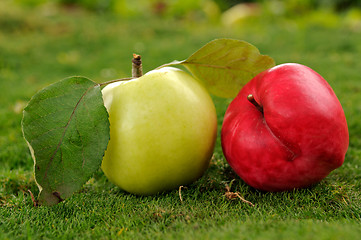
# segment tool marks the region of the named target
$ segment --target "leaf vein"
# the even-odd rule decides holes
[[[243,68],[236,68],[229,66],[216,65],[203,63],[193,62],[185,62],[185,64],[190,64],[195,65],[199,67],[202,66],[200,67],[214,68],[230,70],[237,71],[242,71],[252,74],[254,74],[254,72]]]
[[[70,124],[80,103],[83,99],[86,94],[93,88],[100,84],[95,84],[90,87],[85,91],[76,104],[66,125],[64,128],[64,130],[61,138],[60,139],[56,149],[51,157],[46,169],[43,179],[45,180],[47,176],[48,171],[52,163],[57,152],[59,151],[60,147],[61,146],[66,132]]]

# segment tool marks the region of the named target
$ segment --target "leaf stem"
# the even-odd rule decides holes
[[[128,78],[124,78],[112,80],[102,83],[99,83],[100,88],[101,87],[112,83],[121,81],[125,81],[130,80],[135,78],[131,77],[126,77]]]
[[[185,61],[185,60],[180,61],[176,60],[173,61],[169,63],[164,64],[154,69],[156,70],[161,69],[161,68],[171,66],[183,64]]]
[[[28,191],[31,197],[32,203],[33,201],[33,206],[35,207],[39,206],[39,204],[37,200],[35,200],[35,198],[33,194],[29,188]]]
[[[111,80],[103,83],[99,83],[99,86],[101,87],[115,82],[131,80],[131,79],[138,78],[142,76],[142,67],[141,56],[137,54],[133,54],[132,65],[132,77],[130,77],[118,79]],[[176,60],[169,63],[164,64],[154,69],[156,70],[160,69],[164,67],[172,66],[182,64],[186,61],[184,60],[180,61]]]

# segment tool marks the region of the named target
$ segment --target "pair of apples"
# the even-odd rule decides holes
[[[342,165],[348,146],[348,130],[345,115],[338,99],[328,83],[318,74],[309,68],[299,64],[282,64],[260,73],[244,86],[228,108],[223,121],[221,136],[223,152],[231,167],[249,185],[257,189],[267,191],[282,191],[307,187],[320,181],[332,171]],[[158,70],[154,70],[138,78],[125,82],[119,82],[108,85],[102,90],[104,102],[109,114],[110,126],[110,140],[102,164],[102,169],[109,180],[128,192],[141,195],[150,195],[191,183],[201,177],[207,168],[213,152],[217,133],[217,115],[212,99],[204,86],[184,71],[174,68],[166,67]]]

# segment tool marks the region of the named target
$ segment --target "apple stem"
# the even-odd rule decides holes
[[[142,76],[143,75],[142,70],[142,65],[141,56],[137,54],[133,54],[132,65],[132,77],[134,78],[138,78]]]
[[[263,115],[263,107],[257,102],[252,94],[249,94],[247,97],[248,101],[250,101]]]

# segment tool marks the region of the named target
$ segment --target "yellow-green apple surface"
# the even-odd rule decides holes
[[[197,81],[187,73],[179,69],[168,67],[154,70],[138,78],[128,81],[113,83],[107,86],[102,90],[104,102],[109,114],[110,126],[110,140],[102,162],[102,169],[109,180],[127,192],[142,195],[148,195],[175,188],[191,183],[201,177],[207,168],[214,149],[217,129],[217,120],[216,111],[212,100],[206,89]]]
[[[224,154],[230,165],[244,181],[255,188],[266,191],[282,191],[308,187],[322,180],[333,170],[339,167],[343,164],[349,141],[348,128],[344,112],[340,103],[334,92],[326,80],[313,70],[303,65],[290,63],[280,65],[262,72],[245,85],[229,106],[225,115],[222,128],[222,145]]]

